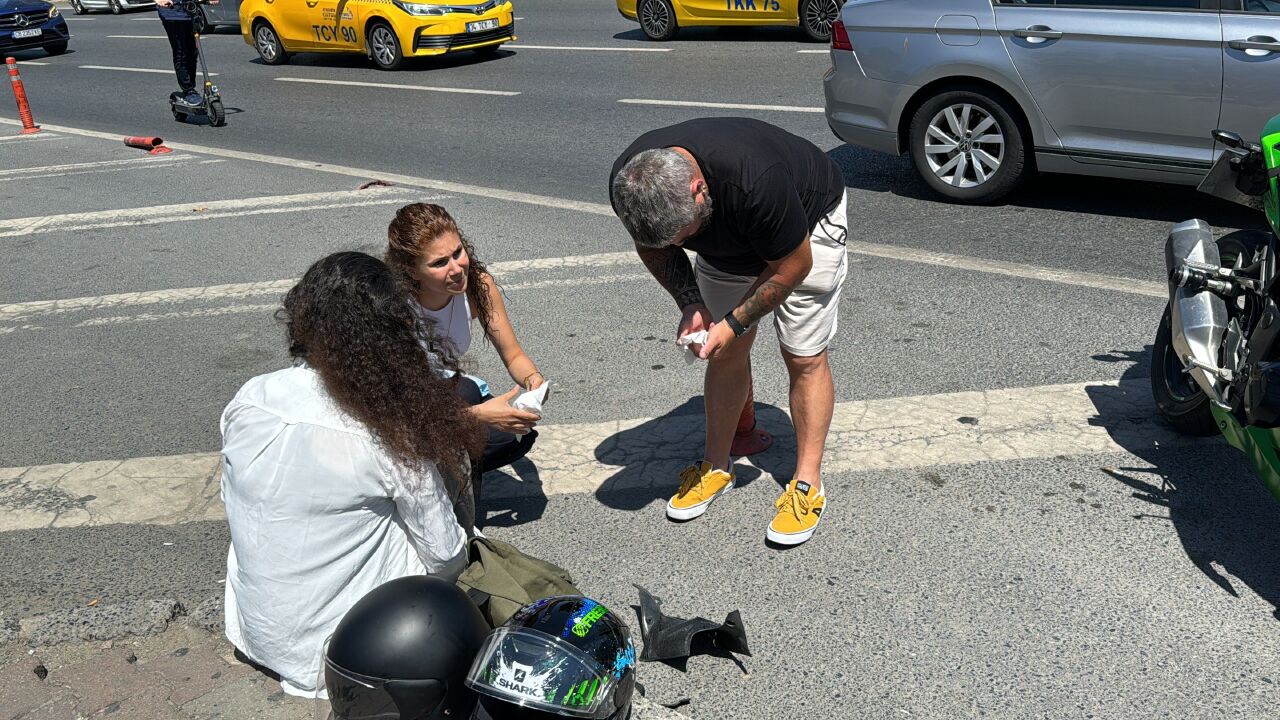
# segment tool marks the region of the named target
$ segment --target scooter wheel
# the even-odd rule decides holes
[[[183,114],[175,110],[171,112],[175,120],[180,122],[184,121],[185,117]]]
[[[223,105],[220,100],[215,99],[209,102],[209,115],[211,127],[220,127],[225,126],[226,122],[225,111]]]

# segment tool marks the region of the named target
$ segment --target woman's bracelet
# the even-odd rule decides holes
[[[535,375],[543,377],[544,383],[546,379],[545,376],[539,371],[535,371],[531,373],[525,377],[521,384],[528,389],[529,385],[529,380]]]

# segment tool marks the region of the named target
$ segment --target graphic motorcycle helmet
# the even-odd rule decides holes
[[[463,684],[467,670],[490,630],[482,614],[462,590],[441,578],[410,575],[384,584],[367,593],[347,612],[327,642],[323,658],[325,683],[334,720],[459,720],[471,714],[477,696]]]
[[[636,652],[626,624],[615,614],[596,601],[582,596],[557,596],[536,601],[517,611],[509,621],[490,633],[470,669],[465,683],[480,695],[472,720],[527,720],[567,717],[595,720],[628,720],[636,681]]]

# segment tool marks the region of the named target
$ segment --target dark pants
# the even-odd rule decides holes
[[[475,503],[479,505],[482,477],[485,472],[507,466],[525,456],[531,448],[538,435],[537,430],[531,430],[527,435],[519,436],[492,428],[487,428],[488,433],[482,457],[473,462],[471,482]],[[461,377],[457,386],[457,394],[469,405],[478,405],[492,398],[492,396],[482,394],[478,385],[472,379]]]
[[[172,50],[174,67],[179,86],[184,95],[195,89],[195,77],[198,60],[198,53],[195,42],[194,22],[190,19],[180,20],[165,18],[161,18],[162,24],[168,37]]]

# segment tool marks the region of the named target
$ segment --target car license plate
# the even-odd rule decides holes
[[[42,34],[42,30],[39,28],[34,28],[32,29],[14,30],[11,36],[15,39],[34,37],[38,37]]]
[[[475,33],[495,29],[499,27],[499,19],[493,19],[468,23],[466,27],[468,33]]]

